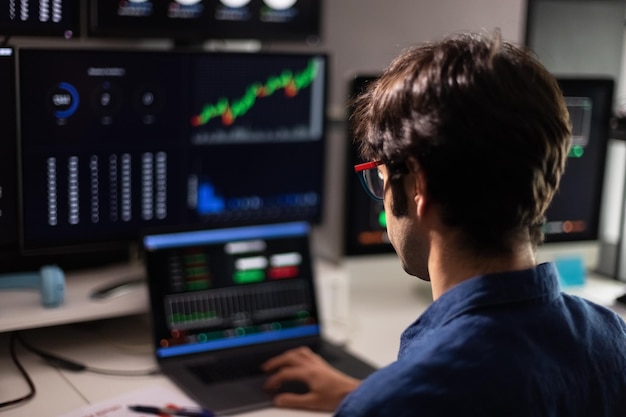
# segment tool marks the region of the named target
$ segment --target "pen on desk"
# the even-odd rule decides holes
[[[167,407],[161,407],[138,405],[132,405],[127,407],[132,411],[142,413],[152,414],[157,415],[170,415],[174,416],[195,417],[215,417],[214,413],[208,410],[202,409],[183,408]]]

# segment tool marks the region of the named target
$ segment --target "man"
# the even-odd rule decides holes
[[[335,411],[338,416],[558,416],[579,417],[626,416],[626,324],[610,310],[559,292],[557,271],[551,263],[536,265],[535,248],[541,243],[544,214],[558,186],[570,145],[570,127],[567,109],[556,81],[531,53],[501,40],[498,32],[492,38],[475,34],[451,36],[437,43],[426,43],[403,52],[357,101],[354,125],[364,159],[372,161],[357,167],[371,196],[384,199],[389,237],[407,273],[431,281],[434,303],[402,335],[398,360],[360,382],[338,372],[308,349],[296,349],[266,362],[267,388],[273,389],[286,379],[305,380],[311,390],[305,394],[279,394],[274,398],[277,406]]]

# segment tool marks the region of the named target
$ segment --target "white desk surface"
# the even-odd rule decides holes
[[[40,306],[38,293],[26,292],[0,292],[0,353],[0,403],[27,393],[28,387],[10,359],[8,348],[11,330],[25,329],[22,333],[30,343],[40,348],[91,366],[107,369],[142,370],[153,369],[156,365],[149,347],[149,321],[147,317],[147,294],[145,286],[138,286],[109,300],[96,302],[87,297],[94,288],[140,272],[135,267],[119,269],[115,267],[89,277],[78,274],[68,276],[68,296],[64,305],[56,309],[46,309]],[[320,277],[318,290],[326,334],[332,339],[345,342],[351,351],[378,366],[384,366],[396,358],[400,334],[431,302],[430,285],[404,274],[396,260],[374,259],[351,261],[338,266],[319,263],[317,270]],[[42,362],[39,358],[19,347],[19,357],[37,387],[37,396],[28,402],[0,412],[4,417],[56,416],[148,386],[162,385],[174,390],[179,389],[163,376],[137,377],[108,376],[57,370]],[[626,318],[626,309],[613,305],[614,299],[626,289],[626,284],[590,274],[584,287],[567,290],[613,308]],[[247,417],[320,417],[328,414],[290,410],[267,409],[240,415]]]

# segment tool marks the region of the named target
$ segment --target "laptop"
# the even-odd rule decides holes
[[[220,228],[158,231],[145,233],[142,238],[151,307],[154,350],[161,371],[199,404],[219,414],[237,413],[271,406],[272,395],[261,387],[268,376],[260,370],[260,365],[267,359],[295,347],[306,345],[324,357],[335,367],[359,379],[367,377],[376,368],[323,338],[315,288],[310,225],[304,221]],[[280,389],[292,392],[306,392],[307,386],[299,381],[292,381]]]

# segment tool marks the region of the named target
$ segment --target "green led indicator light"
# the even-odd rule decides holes
[[[583,147],[579,145],[574,145],[576,146],[572,146],[569,153],[569,157],[579,158],[583,156],[584,152],[584,151]]]
[[[385,212],[384,210],[379,213],[378,220],[379,224],[382,228],[386,228],[386,217]]]

